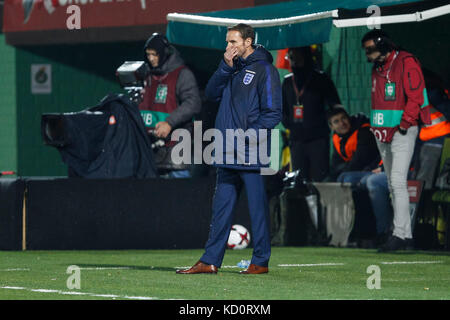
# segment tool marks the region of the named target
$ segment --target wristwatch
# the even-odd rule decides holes
[[[403,135],[406,135],[407,133],[407,129],[405,129],[399,126],[398,129],[399,133]]]

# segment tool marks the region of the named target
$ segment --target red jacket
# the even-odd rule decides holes
[[[419,61],[411,54],[404,51],[392,51],[389,56],[381,67],[374,68],[372,72],[372,100],[371,121],[372,131],[379,141],[389,143],[399,126],[406,129],[412,126],[418,125],[419,119],[426,124],[431,123],[427,97],[424,80]]]

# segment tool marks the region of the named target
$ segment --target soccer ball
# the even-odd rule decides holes
[[[247,247],[250,241],[250,234],[246,228],[241,225],[236,224],[232,226],[229,236],[227,244],[227,247],[231,249],[243,249]]]

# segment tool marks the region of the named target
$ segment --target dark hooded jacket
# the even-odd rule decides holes
[[[185,67],[180,71],[176,84],[175,93],[176,97],[177,107],[165,120],[172,127],[172,131],[178,128],[186,128],[192,130],[192,124],[195,114],[199,113],[201,109],[201,100],[196,80],[192,71]],[[151,79],[152,74],[160,76],[172,72],[182,66],[184,66],[184,62],[179,53],[171,44],[166,49],[164,56],[163,64],[155,68],[150,67],[150,71],[151,75],[147,78],[147,85],[149,88],[152,84]],[[181,170],[189,168],[188,164],[174,164],[171,159],[171,151],[174,145],[169,145],[155,150],[155,159],[158,169],[169,170]],[[148,46],[149,38],[144,47],[144,53]],[[145,61],[150,65],[146,56]],[[150,91],[146,89],[146,93]],[[170,140],[170,138],[165,140]]]
[[[170,124],[172,128],[180,127],[187,122],[191,122],[194,115],[200,112],[201,108],[201,100],[196,80],[194,75],[191,70],[186,67],[180,71],[176,86],[176,93],[178,108],[165,120]],[[150,68],[150,74],[163,75],[169,73],[184,65],[184,62],[176,48],[171,45],[170,44],[167,50],[168,52],[162,65],[157,68]],[[143,50],[148,49],[148,39]],[[148,86],[151,86],[151,81],[148,81]],[[145,56],[145,61],[149,64],[147,59]]]
[[[270,53],[262,46],[256,44],[254,52],[245,59],[239,58],[234,62],[233,67],[228,66],[222,58],[219,67],[208,82],[205,92],[208,99],[221,102],[219,108],[215,123],[215,128],[220,131],[223,138],[222,150],[216,147],[215,152],[221,151],[222,155],[214,153],[215,160],[213,164],[219,167],[256,170],[269,166],[260,157],[261,142],[266,141],[258,135],[259,129],[272,129],[281,121],[282,113],[282,98],[280,78],[277,69],[272,65],[273,59]],[[251,148],[251,137],[245,137],[245,155],[237,149],[237,143],[227,138],[227,129],[237,130],[241,129],[245,132],[252,128],[257,136],[253,141],[257,142],[256,148]],[[270,137],[265,145],[267,151],[266,155],[270,154]],[[232,147],[227,148],[227,144],[232,143]],[[256,161],[252,161],[253,156],[256,156]]]

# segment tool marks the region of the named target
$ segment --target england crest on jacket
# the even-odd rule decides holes
[[[246,70],[246,73],[243,79],[243,83],[246,85],[250,84],[253,79],[255,75],[255,72],[248,70]]]

